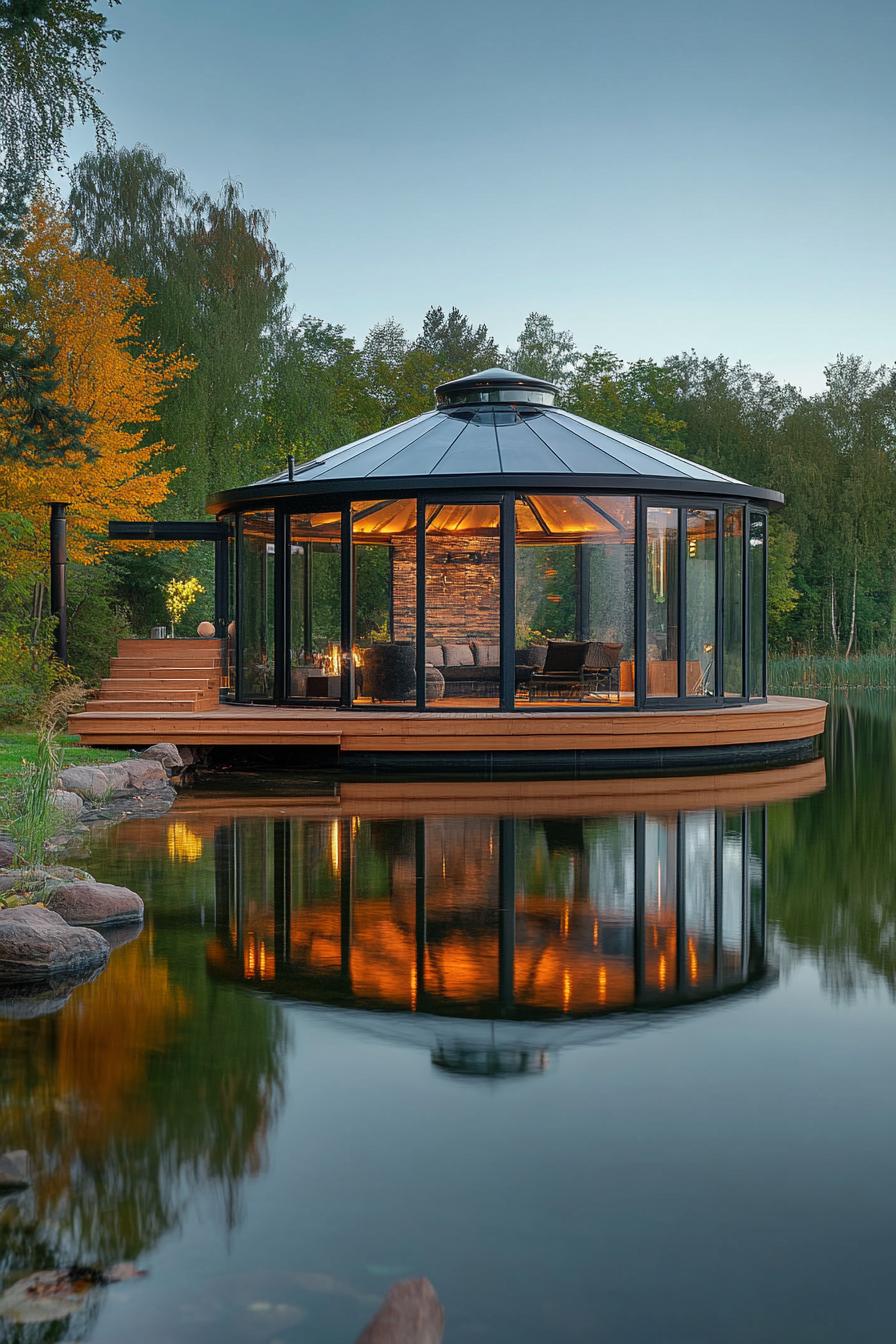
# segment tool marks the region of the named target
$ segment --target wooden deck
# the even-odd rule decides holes
[[[494,710],[416,711],[220,704],[218,699],[221,675],[219,643],[201,640],[124,640],[96,699],[71,718],[69,726],[85,745],[139,747],[164,740],[192,747],[335,748],[341,757],[421,753],[436,760],[446,754],[629,752],[799,743],[817,737],[824,729],[826,704],[814,699],[773,696],[766,703],[726,708],[631,711],[623,708],[571,708],[507,713]]]

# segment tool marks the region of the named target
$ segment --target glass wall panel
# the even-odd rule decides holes
[[[632,497],[542,495],[521,495],[516,502],[516,568],[515,623],[516,703],[578,703],[594,707],[607,703],[633,702],[634,678],[635,501]]]
[[[647,697],[675,697],[679,694],[678,681],[678,649],[679,645],[678,616],[679,571],[678,554],[679,514],[676,508],[650,507],[647,511],[646,540],[647,544],[646,641],[647,663]]]
[[[766,591],[766,536],[767,520],[764,514],[750,513],[749,548],[750,636],[749,658],[750,676],[750,696],[761,697],[766,694],[766,654],[765,649]]]
[[[239,524],[239,591],[236,635],[238,647],[240,696],[244,699],[271,700],[274,692],[274,582],[275,562],[274,511],[259,511],[241,514]]]
[[[425,567],[425,640],[427,669],[426,703],[497,708],[500,700],[500,513],[498,504],[472,502],[435,504],[426,506]]]
[[[716,660],[715,655],[716,633],[717,556],[718,515],[715,510],[688,509],[687,516],[686,585],[686,660],[687,696],[713,696],[716,692]]]
[[[745,619],[743,597],[744,567],[744,508],[737,506],[726,506],[724,510],[724,531],[723,536],[724,562],[723,624],[724,676],[724,695],[737,699],[744,695],[743,658],[744,623]]]
[[[218,517],[218,522],[227,529],[227,586],[226,626],[223,635],[223,662],[222,693],[224,699],[231,700],[235,698],[236,677],[237,571],[236,515],[226,514]]]
[[[352,505],[354,582],[353,643],[355,704],[415,704],[416,696],[416,499],[357,501]],[[435,673],[428,673],[429,680],[436,681]]]
[[[339,512],[292,514],[288,520],[288,597],[289,693],[292,698],[338,702],[341,694],[341,520]]]

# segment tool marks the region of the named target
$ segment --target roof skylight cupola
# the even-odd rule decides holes
[[[463,406],[479,406],[491,404],[553,406],[558,389],[556,385],[546,380],[498,368],[493,368],[444,383],[436,388],[436,396],[439,409],[447,409]]]

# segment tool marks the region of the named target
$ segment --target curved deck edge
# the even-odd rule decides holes
[[[263,752],[288,750],[301,765],[301,752],[334,755],[341,764],[360,770],[443,768],[455,765],[483,770],[531,766],[567,774],[581,769],[631,767],[652,769],[771,764],[810,758],[825,724],[827,703],[809,698],[772,696],[762,703],[705,709],[625,711],[600,710],[539,713],[426,713],[228,705],[188,712],[89,709],[70,718],[69,729],[86,745],[135,748],[163,741],[216,751],[251,747]]]

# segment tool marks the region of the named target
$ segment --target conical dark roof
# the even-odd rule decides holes
[[[407,490],[534,487],[695,493],[758,499],[773,504],[783,501],[779,493],[763,490],[554,406],[554,384],[502,369],[490,369],[439,386],[440,406],[407,421],[372,434],[295,467],[293,476],[286,470],[242,490],[216,496],[212,504],[241,501],[268,493],[271,497],[366,491]]]

